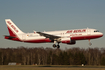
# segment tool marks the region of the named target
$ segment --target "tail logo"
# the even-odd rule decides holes
[[[16,30],[17,34],[19,32],[14,25],[11,25],[13,24],[9,21],[6,22],[14,29],[15,32]]]

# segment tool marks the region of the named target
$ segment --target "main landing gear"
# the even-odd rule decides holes
[[[60,45],[58,44],[59,45],[53,44],[54,49],[55,47],[60,48]]]
[[[54,41],[53,47],[56,48],[54,47],[60,48],[59,41],[57,45],[56,46],[56,41]]]

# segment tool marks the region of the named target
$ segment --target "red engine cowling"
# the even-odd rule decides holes
[[[70,40],[70,38],[62,38],[61,41],[63,43],[70,44],[71,45],[76,44],[76,41],[74,40]]]

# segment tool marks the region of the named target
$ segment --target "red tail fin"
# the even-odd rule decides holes
[[[10,36],[16,36],[14,32],[13,34],[13,31],[7,26]]]
[[[9,19],[5,19],[7,26],[10,36],[18,36],[20,34],[24,34],[13,22]]]

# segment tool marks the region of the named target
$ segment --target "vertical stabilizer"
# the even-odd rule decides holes
[[[7,26],[10,36],[17,36],[19,34],[23,34],[23,32],[10,20],[12,19],[5,19],[5,21],[7,25]]]

